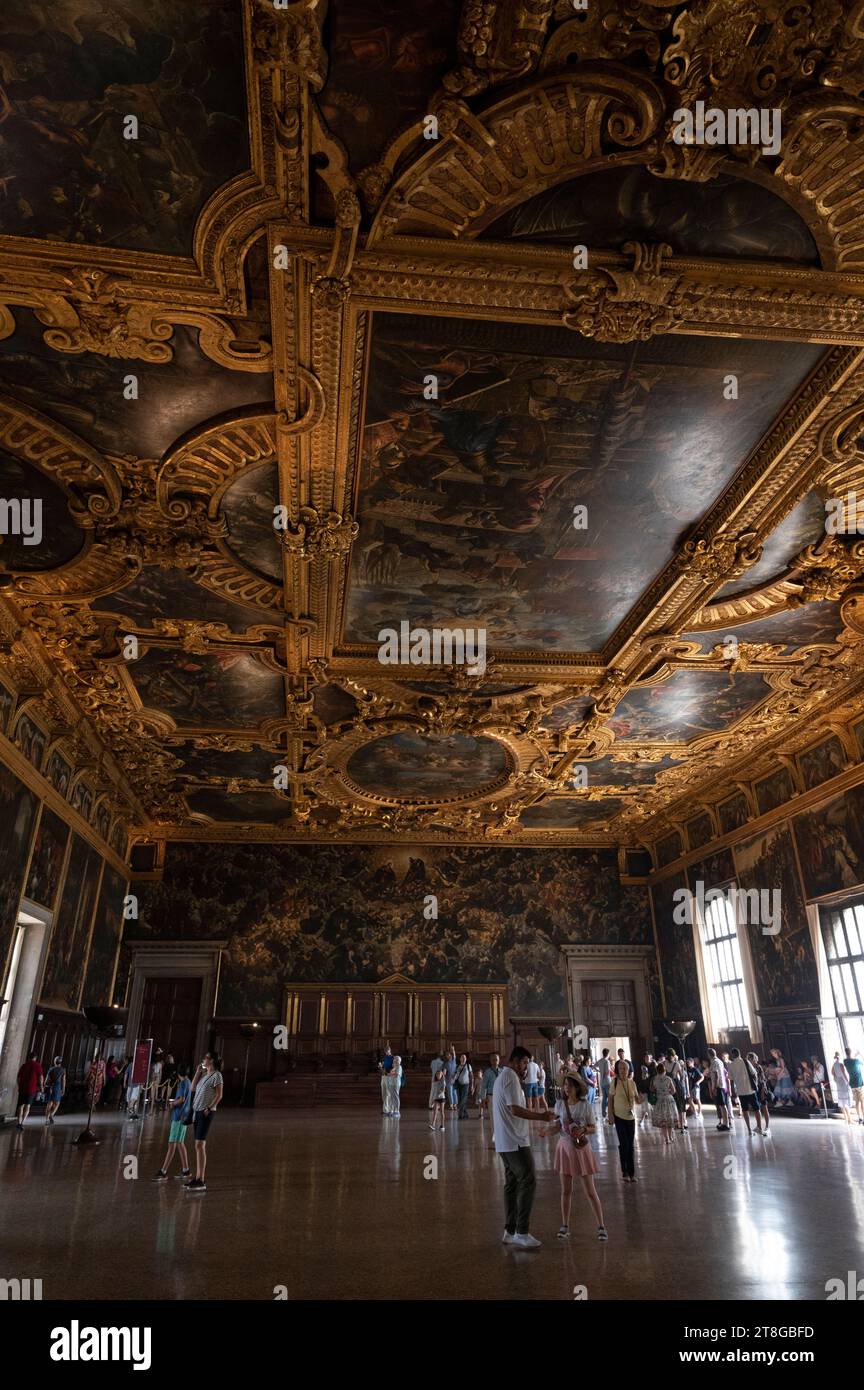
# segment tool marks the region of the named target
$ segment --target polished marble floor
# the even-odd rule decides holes
[[[825,1280],[864,1268],[864,1128],[830,1120],[773,1119],[771,1139],[748,1138],[740,1123],[732,1135],[716,1133],[713,1112],[665,1149],[658,1132],[639,1135],[637,1186],[621,1184],[614,1137],[595,1138],[609,1243],[599,1245],[589,1207],[575,1193],[570,1241],[558,1242],[558,1180],[552,1168],[555,1140],[533,1139],[539,1181],[531,1229],[544,1244],[534,1253],[502,1246],[502,1164],[488,1148],[488,1122],[473,1117],[433,1135],[422,1111],[406,1111],[398,1122],[367,1111],[261,1112],[221,1111],[211,1131],[207,1193],[193,1198],[178,1182],[151,1184],[164,1150],[168,1123],[163,1113],[136,1125],[113,1113],[96,1117],[101,1145],[81,1151],[71,1143],[82,1127],[81,1116],[62,1117],[50,1130],[38,1119],[21,1134],[8,1125],[0,1129],[0,1278],[42,1278],[44,1299],[271,1299],[280,1285],[289,1299],[573,1299],[576,1285],[597,1299],[825,1299]]]

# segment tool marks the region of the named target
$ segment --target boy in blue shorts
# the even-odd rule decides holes
[[[173,1097],[169,1102],[171,1113],[171,1121],[168,1150],[162,1166],[153,1181],[159,1182],[167,1180],[171,1164],[175,1153],[179,1153],[181,1164],[180,1178],[187,1179],[191,1177],[185,1143],[191,1108],[191,1085],[188,1066],[180,1066],[178,1070],[177,1080]]]

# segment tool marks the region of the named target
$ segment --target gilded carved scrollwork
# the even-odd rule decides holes
[[[648,340],[655,335],[672,331],[681,317],[672,301],[680,277],[663,273],[663,258],[672,253],[668,245],[649,246],[635,243],[626,243],[623,250],[632,256],[632,268],[626,271],[606,270],[590,273],[585,284],[577,280],[565,286],[565,291],[575,306],[565,311],[561,319],[566,326],[589,338],[616,343]]]
[[[369,238],[370,246],[380,237],[406,231],[433,236],[475,234],[494,216],[543,188],[602,163],[606,148],[624,149],[643,144],[656,129],[664,106],[656,85],[628,69],[599,65],[582,70],[578,83],[551,76],[533,84],[529,92],[505,98],[476,116],[465,103],[451,103],[444,108],[445,131],[392,185],[376,215]]]
[[[832,537],[793,556],[782,572],[721,600],[716,594],[755,565],[778,522],[816,488],[826,499],[864,485],[864,276],[864,17],[861,1],[756,4],[754,0],[594,0],[577,16],[569,0],[465,0],[456,63],[428,104],[439,138],[426,140],[416,120],[360,171],[326,122],[324,0],[243,0],[251,167],[213,195],[201,212],[190,259],[82,246],[0,247],[0,339],[14,334],[16,308],[35,315],[53,351],[169,365],[177,326],[195,331],[200,350],[226,370],[273,373],[274,402],[201,423],[157,460],[102,454],[17,400],[0,400],[0,445],[59,484],[86,538],[75,560],[52,571],[16,575],[0,600],[4,668],[51,732],[77,729],[76,776],[113,781],[125,820],[160,834],[212,838],[504,839],[507,843],[633,843],[712,808],[740,782],[752,803],[750,772],[794,752],[824,724],[855,754],[850,722],[860,707],[864,542]],[[634,344],[668,333],[834,343],[750,458],[689,531],[601,653],[496,649],[483,677],[412,668],[386,677],[373,649],[344,645],[340,623],[362,502],[356,500],[370,319],[378,311],[491,319],[555,331],[562,323],[595,343]],[[591,246],[587,270],[575,273],[570,249],[485,242],[482,234],[512,207],[573,177],[632,165],[689,182],[739,175],[786,199],[810,227],[823,267],[675,255],[664,245]],[[142,703],[118,651],[118,632],[137,632],[142,650],[249,660],[284,679],[284,714],[236,729],[185,725]],[[347,771],[354,752],[397,732],[491,739],[506,751],[506,770],[483,789],[426,800],[370,795]],[[624,737],[614,715],[628,695],[696,671],[765,675],[766,697],[728,728],[684,742]],[[177,791],[184,743],[222,754],[266,747],[288,767],[290,819],[271,826],[219,826]],[[264,612],[241,633],[207,615],[136,622],[90,606],[146,567],[181,572],[211,594]],[[284,582],[255,572],[232,549],[224,495],[247,471],[271,466],[278,478]],[[783,145],[776,160],[755,149],[679,145],[669,139],[674,109],[694,103],[783,107]],[[843,605],[839,637],[793,649],[746,637],[747,623],[823,600]],[[266,232],[272,332],[250,327],[243,263]],[[525,811],[578,796],[598,810],[587,830],[526,829]],[[572,784],[574,765],[612,767],[656,766],[653,782]],[[599,457],[626,446],[633,383],[611,401]],[[262,785],[249,777],[185,779],[235,795]],[[727,656],[722,629],[735,626],[741,639]],[[334,716],[325,720],[329,686],[340,693]],[[288,269],[274,268],[275,245],[288,251]],[[680,637],[717,631],[710,645]]]

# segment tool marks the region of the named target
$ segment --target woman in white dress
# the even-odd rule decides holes
[[[390,1070],[386,1075],[386,1102],[385,1115],[396,1118],[400,1118],[400,1088],[403,1075],[400,1056],[396,1055],[393,1059],[393,1064]]]
[[[664,1143],[668,1146],[672,1141],[672,1129],[677,1125],[678,1113],[675,1096],[675,1084],[667,1074],[664,1063],[659,1061],[653,1083],[656,1100],[653,1116],[653,1125],[663,1131]]]
[[[831,1070],[832,1080],[832,1086],[835,1102],[841,1110],[847,1125],[851,1124],[850,1112],[852,1104],[852,1100],[848,1073],[844,1065],[839,1052],[835,1052]]]
[[[594,1183],[594,1175],[598,1170],[597,1159],[591,1147],[589,1136],[595,1132],[595,1117],[593,1107],[587,1100],[588,1088],[581,1077],[566,1074],[562,1084],[562,1099],[555,1104],[555,1121],[540,1132],[546,1135],[559,1134],[554,1163],[560,1179],[562,1224],[557,1234],[559,1239],[568,1239],[573,1182],[578,1178],[598,1222],[598,1240],[606,1241],[608,1236],[604,1223],[602,1208]]]

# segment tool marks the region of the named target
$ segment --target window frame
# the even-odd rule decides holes
[[[739,885],[736,877],[705,888],[705,897],[722,895],[728,899],[730,889],[736,889],[734,912],[735,935],[741,967],[740,1000],[743,1006],[744,1022],[740,1026],[755,1045],[763,1042],[758,1011],[758,1001],[749,940],[740,917],[740,905],[737,893]],[[708,950],[711,944],[704,941],[705,920],[700,900],[691,893],[695,909],[691,914],[693,935],[697,964],[699,992],[708,1041],[728,1043],[730,1027],[736,1031],[736,1024],[721,1026],[713,1000],[716,990],[709,977]]]

